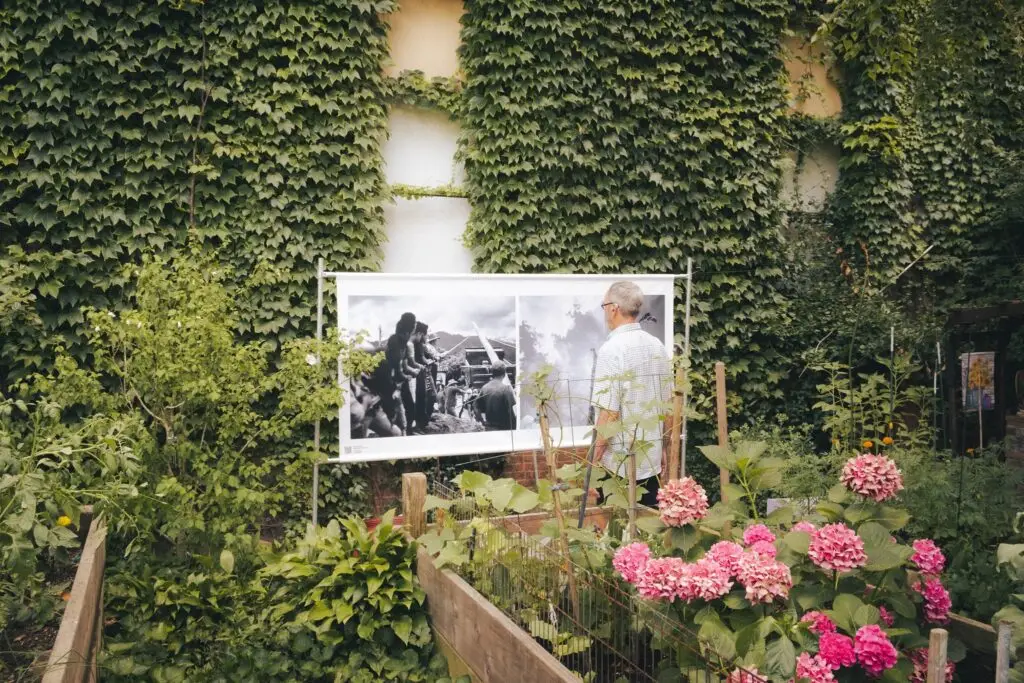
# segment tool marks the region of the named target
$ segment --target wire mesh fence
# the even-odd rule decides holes
[[[601,566],[586,566],[564,555],[553,538],[525,533],[517,515],[498,517],[476,504],[474,499],[437,482],[432,487],[432,494],[451,503],[443,514],[449,515],[448,521],[462,528],[469,560],[452,569],[586,683],[661,683],[671,681],[691,683],[761,683],[765,680],[753,673],[738,668],[670,615],[671,606],[637,599]]]

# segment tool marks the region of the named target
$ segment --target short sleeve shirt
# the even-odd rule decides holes
[[[626,476],[626,458],[631,449],[637,456],[637,479],[642,480],[660,473],[662,461],[662,416],[671,397],[672,381],[670,358],[664,344],[652,335],[642,330],[638,323],[630,323],[614,329],[598,351],[592,399],[596,406],[619,414],[621,422],[620,433],[611,436],[603,460],[604,467],[620,476]]]

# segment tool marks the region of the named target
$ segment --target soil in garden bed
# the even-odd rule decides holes
[[[26,677],[26,671],[39,656],[51,650],[59,628],[59,622],[40,626],[32,624],[17,628],[9,629],[0,635],[0,680],[4,683],[13,683],[17,681],[32,680],[39,677]]]

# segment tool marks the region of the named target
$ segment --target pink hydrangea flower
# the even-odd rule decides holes
[[[879,677],[884,671],[895,666],[898,658],[898,652],[889,640],[887,635],[879,626],[872,624],[863,626],[856,632],[854,639],[854,648],[857,660],[870,676]]]
[[[743,543],[749,546],[762,541],[770,543],[774,543],[776,539],[775,535],[771,532],[769,528],[763,524],[755,524],[746,528],[743,534]]]
[[[799,620],[802,622],[810,622],[809,628],[810,632],[820,635],[827,633],[832,633],[836,632],[837,628],[833,621],[825,614],[819,611],[809,611]]]
[[[834,671],[844,667],[851,666],[856,663],[853,640],[847,636],[837,633],[825,633],[820,636],[818,647],[820,655]]]
[[[737,575],[738,580],[746,588],[746,599],[753,603],[769,603],[777,597],[787,597],[792,584],[792,576],[788,566],[769,557],[748,551],[741,559]]]
[[[923,596],[925,603],[925,616],[928,622],[943,624],[949,622],[949,614],[952,605],[949,593],[938,578],[930,578],[925,580],[924,585],[917,581],[912,588]]]
[[[737,573],[740,560],[744,553],[744,548],[735,542],[727,541],[719,541],[712,545],[704,557],[716,563],[727,570],[731,577],[735,577]]]
[[[650,559],[651,554],[647,544],[638,542],[621,547],[614,555],[612,562],[614,568],[627,582],[636,583],[641,571]]]
[[[946,560],[941,550],[931,539],[919,539],[914,541],[912,545],[914,552],[911,556],[910,559],[918,568],[923,574],[938,575],[943,571]]]
[[[773,543],[766,541],[757,541],[749,546],[749,551],[772,558],[775,558],[777,554],[777,549]]]
[[[883,622],[888,627],[894,626],[895,620],[894,616],[888,609],[883,606],[879,606],[880,617]]]
[[[909,658],[913,665],[913,670],[909,679],[909,683],[927,683],[928,657],[929,652],[928,648],[919,648],[909,652]],[[951,661],[947,661],[945,675],[945,679],[946,683],[952,683],[955,673],[955,664]]]
[[[798,657],[796,663],[796,680],[811,683],[832,683],[836,680],[827,661],[820,655],[812,655],[807,652],[802,652]]]
[[[792,527],[792,531],[799,531],[807,533],[813,536],[816,531],[817,531],[817,527],[813,523],[806,521],[801,521],[797,523]]]
[[[893,496],[903,489],[902,475],[894,461],[885,456],[866,453],[850,459],[845,463],[840,479],[841,483],[853,492],[876,501],[881,502]]]
[[[662,521],[668,526],[679,527],[701,519],[708,513],[708,500],[705,490],[693,479],[689,477],[681,479],[668,481],[660,488],[657,494],[657,499]]]
[[[867,561],[863,540],[852,529],[841,523],[825,525],[815,534],[809,545],[808,555],[814,564],[823,569],[833,571],[844,572],[852,570],[865,565]]]
[[[725,683],[763,683],[767,679],[762,678],[759,672],[756,668],[744,669],[736,668],[725,678]]]
[[[686,564],[682,559],[674,557],[651,558],[639,574],[635,585],[640,596],[647,599],[674,601],[678,596],[680,581],[686,571]]]
[[[708,558],[704,558],[695,563],[686,565],[679,581],[678,598],[688,602],[697,599],[708,601],[714,600],[727,594],[733,585],[728,570]]]

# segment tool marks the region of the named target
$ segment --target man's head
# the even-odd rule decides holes
[[[417,321],[415,324],[414,337],[416,341],[421,342],[425,340],[429,329],[427,324],[421,321]]]
[[[494,379],[500,379],[506,376],[506,366],[503,361],[499,360],[491,366],[491,377]]]
[[[396,324],[395,333],[402,337],[409,338],[413,333],[416,326],[416,318],[414,314],[410,312],[407,312],[402,314],[399,320]]]
[[[643,305],[644,297],[642,290],[636,284],[626,281],[621,281],[613,284],[606,293],[602,305],[607,328],[611,331],[622,325],[635,322]]]

